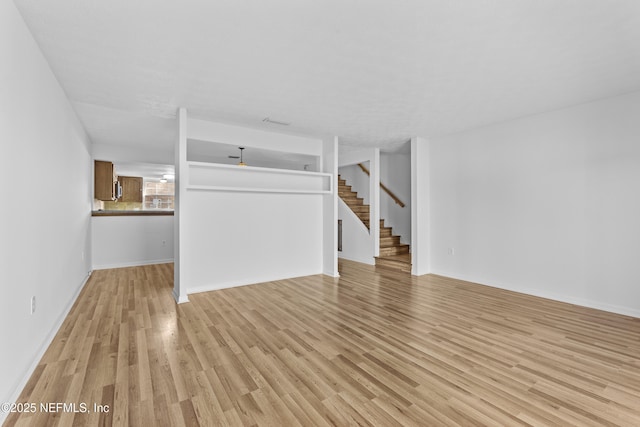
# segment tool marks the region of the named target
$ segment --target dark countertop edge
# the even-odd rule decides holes
[[[152,211],[150,210],[146,211],[142,210],[138,211],[121,210],[101,210],[99,211],[92,211],[91,213],[92,217],[105,216],[174,216],[174,211]]]

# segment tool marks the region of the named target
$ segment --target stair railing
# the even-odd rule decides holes
[[[396,204],[400,205],[400,207],[405,207],[405,204],[387,187],[381,182],[380,183],[380,187],[393,199]],[[358,163],[358,165],[362,170],[365,173],[369,176],[370,176],[370,172],[362,163]]]

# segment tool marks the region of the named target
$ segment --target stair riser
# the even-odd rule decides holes
[[[380,245],[386,247],[391,246],[395,246],[400,245],[400,237],[398,236],[394,236],[382,237],[381,235],[380,240]]]
[[[380,237],[388,237],[392,236],[392,229],[390,228],[381,228],[380,231]]]
[[[376,268],[382,268],[392,270],[409,273],[411,272],[411,264],[401,263],[392,261],[382,260],[376,260],[376,265],[375,263]]]
[[[386,256],[397,255],[407,253],[409,252],[409,247],[407,246],[392,246],[394,247],[390,247],[380,248],[379,256]]]
[[[346,181],[339,177],[338,180],[339,183],[338,190],[339,195],[346,204],[358,217],[369,230],[370,209],[369,205],[364,204],[363,199],[357,197],[357,192],[352,190],[352,186],[346,185]],[[384,219],[380,219],[380,256],[387,256],[405,254],[409,252],[409,245],[400,245],[400,236],[393,236],[393,232],[391,227],[385,227],[385,223]],[[387,261],[387,263],[393,263],[393,261]],[[378,261],[375,262],[377,266]]]

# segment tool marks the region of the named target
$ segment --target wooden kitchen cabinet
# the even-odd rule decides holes
[[[117,177],[114,166],[112,162],[102,161],[96,160],[94,163],[94,198],[99,200],[108,201],[116,200],[117,181]]]
[[[120,184],[122,187],[122,196],[119,200],[123,202],[143,202],[143,178],[141,177],[120,176],[119,179]]]

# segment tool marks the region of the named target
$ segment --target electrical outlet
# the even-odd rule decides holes
[[[36,307],[36,296],[32,296],[31,299],[31,304],[30,313],[33,314],[35,313]]]
[[[453,248],[448,248],[448,254],[452,256],[455,255],[455,249]]]

